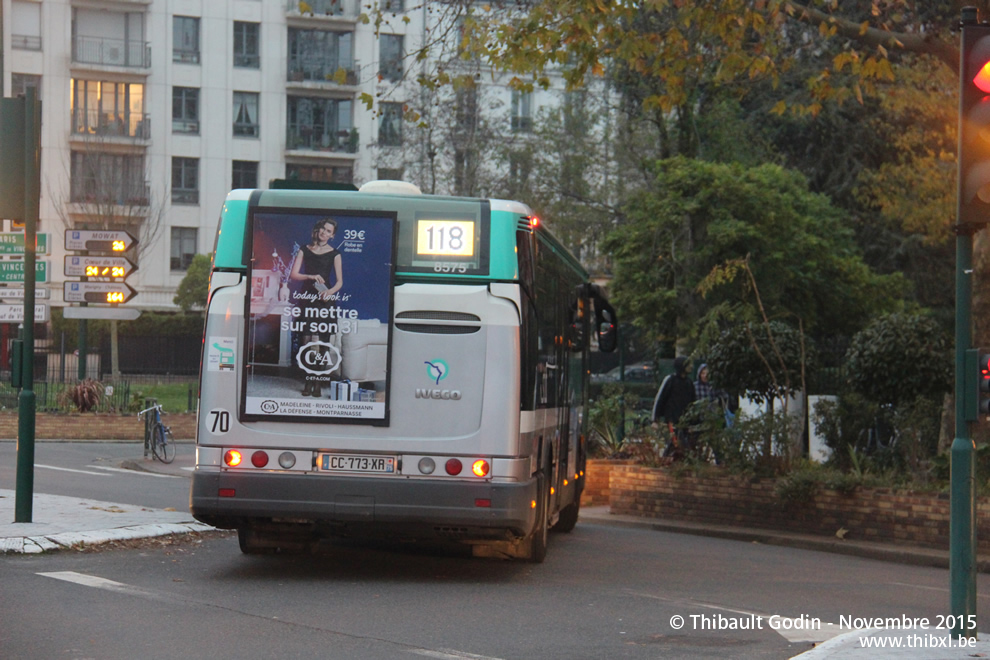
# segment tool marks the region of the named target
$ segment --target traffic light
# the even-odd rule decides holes
[[[961,63],[958,172],[958,224],[971,230],[977,230],[985,226],[990,218],[990,25],[971,23],[962,26],[962,59]]]
[[[965,351],[964,366],[966,377],[964,393],[965,398],[964,417],[966,421],[990,421],[990,348],[973,348]]]

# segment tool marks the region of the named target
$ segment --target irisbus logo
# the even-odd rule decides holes
[[[420,399],[449,400],[460,400],[462,396],[460,390],[433,388],[415,388],[415,398]],[[438,385],[443,380],[447,378],[449,372],[449,368],[446,362],[440,359],[425,361],[428,378]]]

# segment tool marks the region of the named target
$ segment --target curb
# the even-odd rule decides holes
[[[35,554],[51,551],[69,549],[82,545],[97,545],[114,541],[148,538],[183,533],[216,531],[212,526],[196,522],[184,523],[156,524],[140,525],[88,532],[66,532],[47,536],[19,537],[0,539],[0,554],[12,553]]]

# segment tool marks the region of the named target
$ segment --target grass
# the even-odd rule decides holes
[[[132,383],[130,387],[131,402],[129,407],[140,406],[137,410],[145,408],[145,399],[156,399],[162,406],[166,414],[194,411],[197,405],[197,383],[170,383],[160,384],[142,383],[138,384]],[[190,390],[192,400],[190,401]]]

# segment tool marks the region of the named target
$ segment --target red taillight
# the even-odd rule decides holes
[[[218,492],[218,497],[229,498],[235,496],[235,489],[231,488],[221,488]]]
[[[231,467],[235,467],[240,465],[243,459],[243,457],[240,451],[231,449],[227,451],[224,456],[224,460],[225,464]]]
[[[447,461],[445,465],[445,469],[448,475],[454,476],[459,474],[462,470],[463,466],[460,460],[452,458]]]
[[[261,468],[265,467],[268,463],[269,459],[268,454],[264,451],[255,451],[251,457],[251,462],[253,466],[257,468]]]
[[[476,476],[481,477],[485,477],[489,473],[490,467],[488,461],[480,459],[473,462],[472,467],[472,471]]]
[[[475,501],[475,506],[481,508],[491,508],[491,500],[489,499],[477,498]]]

